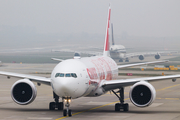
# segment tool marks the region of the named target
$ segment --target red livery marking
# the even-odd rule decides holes
[[[98,79],[97,73],[95,68],[87,68],[88,76],[89,74],[90,79]]]
[[[96,58],[96,60],[92,60],[92,63],[95,65],[98,72],[99,78],[101,80],[105,79],[105,72],[104,71],[102,62],[97,60]]]
[[[90,86],[91,82],[89,79],[89,84]]]
[[[104,80],[104,79],[108,80],[112,80],[113,75],[111,69],[111,68],[108,62],[102,57],[103,58],[97,58],[99,59],[92,60],[92,63],[95,65],[98,72],[98,77],[100,80]]]
[[[99,62],[100,60],[103,64],[105,68],[106,72],[106,80],[112,80],[112,73],[111,68],[107,61],[103,58],[99,58]]]

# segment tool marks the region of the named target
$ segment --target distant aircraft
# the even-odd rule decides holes
[[[119,62],[124,62],[122,61],[129,62],[129,61],[131,58],[138,57],[140,61],[141,60],[144,60],[146,56],[147,57],[150,56],[154,56],[155,59],[159,59],[161,58],[161,54],[166,54],[164,53],[168,54],[177,53],[177,51],[166,51],[150,52],[145,52],[131,53],[127,53],[126,48],[125,46],[121,45],[119,45],[115,44],[114,39],[113,28],[113,24],[111,24],[112,38],[112,45],[110,47],[110,54],[111,58],[115,60],[118,59]],[[75,52],[74,56],[75,58],[78,53],[79,57],[81,53],[90,55],[90,56],[94,55],[92,56],[98,55],[102,55],[102,53],[101,52],[93,51],[77,51],[69,50],[65,49],[67,50],[51,50],[54,52]],[[95,48],[98,49],[100,50],[100,48]]]
[[[160,59],[161,55],[159,54],[168,53],[177,53],[177,51],[163,51],[159,52],[161,51],[157,52],[148,52],[132,53],[126,53],[126,49],[125,46],[121,45],[115,45],[114,39],[113,28],[113,24],[111,24],[112,36],[112,45],[110,47],[110,52],[111,58],[116,59],[120,60],[118,61],[120,62],[124,62],[122,61],[129,62],[129,59],[134,57],[138,57],[140,61],[141,60],[144,60],[146,56],[154,56],[155,59]]]
[[[77,55],[78,58],[64,60],[53,58],[54,60],[61,61],[53,70],[50,78],[35,76],[24,74],[15,73],[0,71],[0,75],[8,76],[8,78],[12,77],[21,78],[21,79],[17,81],[12,85],[11,92],[11,96],[14,101],[15,102],[20,105],[26,105],[32,102],[36,98],[37,92],[36,87],[33,82],[35,82],[39,85],[44,84],[52,87],[53,95],[55,102],[50,102],[49,107],[50,110],[55,110],[56,107],[59,110],[63,110],[63,116],[72,116],[72,112],[69,108],[72,99],[76,99],[82,97],[97,97],[102,95],[111,90],[119,99],[119,103],[115,103],[115,111],[120,111],[121,108],[124,112],[129,110],[129,105],[126,103],[124,103],[124,88],[132,85],[129,96],[131,101],[135,106],[140,107],[146,107],[152,104],[155,99],[156,95],[156,89],[147,81],[156,81],[160,80],[180,78],[180,75],[161,76],[153,77],[140,78],[122,79],[117,79],[118,73],[118,69],[135,66],[142,65],[158,63],[167,62],[165,61],[158,61],[142,63],[131,64],[121,65],[117,65],[115,61],[109,56],[109,32],[110,16],[111,10],[109,6],[108,15],[107,26],[106,31],[104,49],[102,56],[96,56],[81,58]],[[62,102],[59,102],[59,98],[62,98]],[[116,89],[120,90],[117,92],[113,91]],[[65,105],[66,109],[63,109]]]

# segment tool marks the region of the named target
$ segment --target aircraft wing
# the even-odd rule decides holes
[[[103,88],[107,91],[115,89],[122,87],[126,87],[134,84],[141,81],[150,81],[148,82],[154,81],[158,81],[162,80],[173,79],[180,78],[180,75],[168,75],[170,76],[165,76],[149,77],[139,78],[125,79],[113,80],[109,81],[105,81],[102,85]]]
[[[34,82],[40,83],[48,85],[51,85],[51,79],[49,78],[44,77],[36,76],[29,75],[16,73],[8,72],[0,71],[0,75],[3,75],[9,77],[14,77],[18,78],[25,79],[25,78],[30,80]]]
[[[168,60],[163,60],[165,61],[158,61],[146,62],[142,63],[128,64],[122,65],[118,65],[118,68],[124,68],[136,66],[145,65],[151,64],[160,63],[168,62]]]
[[[179,53],[176,51],[160,51],[156,52],[144,52],[134,53],[130,53],[126,54],[126,56],[124,57],[128,58],[137,57],[141,55],[147,56],[151,56],[159,54],[161,55],[162,54],[166,54]]]

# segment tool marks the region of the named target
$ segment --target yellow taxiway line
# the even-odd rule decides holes
[[[72,114],[72,116],[75,115],[80,114],[84,112],[89,111],[100,108],[113,104],[117,103],[118,102],[120,101],[115,101],[117,102],[114,102],[103,105],[96,107],[86,110]],[[157,90],[157,91],[161,91],[175,87],[180,85],[180,84],[176,84],[178,85],[175,85],[167,87]],[[173,100],[179,100],[179,98],[158,98],[156,99],[160,99]],[[60,118],[54,119],[56,120],[60,120],[68,117],[69,116],[65,116]],[[129,98],[125,99],[123,100],[128,100]]]
[[[103,105],[96,107],[83,111],[72,114],[72,116],[75,115],[88,111],[89,111],[103,107],[113,104],[117,103],[118,102],[120,101],[115,101],[117,102],[114,102]],[[66,117],[62,117],[55,120],[58,120],[63,119],[69,116],[64,116]],[[124,100],[126,100],[130,99],[128,98],[126,99]]]

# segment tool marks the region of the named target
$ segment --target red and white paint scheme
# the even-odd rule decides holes
[[[138,78],[128,79],[117,79],[118,73],[118,69],[134,66],[165,62],[167,61],[158,61],[142,63],[122,65],[117,65],[115,61],[109,57],[109,30],[110,16],[111,10],[109,6],[108,12],[108,16],[104,48],[104,52],[102,56],[95,56],[83,58],[76,58],[72,59],[64,60],[53,58],[53,60],[61,61],[53,70],[50,78],[29,75],[23,74],[15,73],[0,71],[0,75],[8,76],[8,78],[13,77],[22,78],[14,83],[11,90],[11,96],[14,101],[18,104],[22,105],[26,105],[30,103],[34,100],[36,96],[37,90],[35,86],[32,82],[37,82],[39,86],[41,84],[45,84],[51,86],[53,90],[53,95],[55,102],[51,102],[49,105],[49,109],[52,110],[58,109],[59,110],[63,110],[63,116],[72,116],[72,111],[68,108],[70,107],[71,99],[75,99],[81,97],[94,97],[99,96],[106,93],[106,92],[111,91],[117,96],[120,102],[115,104],[115,111],[120,111],[120,108],[127,112],[129,107],[127,103],[124,103],[124,87],[132,85],[129,96],[132,103],[139,107],[145,107],[150,105],[154,101],[156,94],[154,87],[147,81],[155,81],[167,79],[171,79],[175,80],[175,78],[180,78],[180,75],[163,76],[155,77]],[[119,95],[113,90],[118,89]],[[62,102],[59,102],[59,98],[62,98]],[[66,109],[63,109],[65,105]]]

